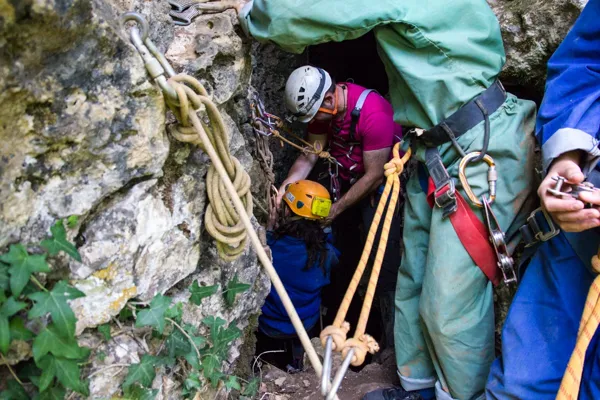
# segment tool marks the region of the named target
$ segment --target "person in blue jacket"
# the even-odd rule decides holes
[[[329,284],[330,270],[337,263],[338,252],[331,243],[331,235],[324,230],[321,222],[328,216],[331,205],[330,195],[327,189],[319,183],[307,180],[300,180],[287,186],[283,196],[285,206],[281,207],[275,229],[267,233],[267,241],[272,253],[273,263],[307,332],[317,335],[321,301],[321,289]],[[256,353],[262,359],[290,372],[302,370],[304,351],[292,324],[276,291],[272,289],[262,308],[262,314],[259,318]],[[283,353],[264,353],[272,350],[284,350]]]
[[[486,399],[556,399],[575,344],[588,290],[597,274],[591,267],[591,258],[597,253],[600,242],[600,195],[598,191],[581,193],[578,198],[568,196],[558,197],[547,191],[557,183],[551,178],[561,175],[574,185],[586,180],[600,188],[599,147],[600,129],[600,0],[590,0],[568,35],[549,61],[546,91],[537,120],[537,138],[542,147],[544,179],[538,190],[542,207],[522,229],[531,231],[530,238],[546,239],[554,234],[552,221],[561,228],[562,232],[541,244],[530,261],[503,328],[502,356],[494,362],[486,387]],[[561,392],[560,398],[600,399],[600,331],[590,332],[593,336],[586,352],[579,394]],[[536,221],[541,229],[536,230],[532,221]]]

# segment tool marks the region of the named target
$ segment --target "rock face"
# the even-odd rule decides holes
[[[196,76],[208,89],[222,113],[230,135],[230,151],[250,174],[255,192],[264,194],[264,177],[252,155],[251,139],[242,135],[239,128],[248,134],[248,90],[251,74],[250,44],[237,33],[237,18],[232,11],[198,18],[190,27],[174,28],[168,16],[168,3],[137,0],[40,0],[21,2],[0,2],[0,218],[0,253],[12,242],[35,243],[47,235],[50,225],[58,219],[78,215],[80,224],[68,235],[77,245],[83,262],[55,260],[54,267],[70,274],[70,281],[87,295],[71,304],[78,318],[77,333],[90,337],[85,329],[108,322],[133,298],[146,302],[158,293],[166,293],[184,304],[184,321],[197,326],[205,315],[218,316],[244,330],[259,310],[271,286],[250,248],[235,262],[227,263],[218,259],[213,240],[203,231],[203,216],[206,206],[205,176],[210,162],[206,154],[194,146],[176,142],[166,132],[167,118],[162,93],[150,79],[141,58],[119,26],[118,17],[131,9],[145,14],[150,22],[150,36],[162,51],[166,52],[176,70]],[[105,368],[90,378],[91,397],[107,397],[115,394],[127,370],[110,369],[111,363],[135,363],[147,350],[133,337],[118,337],[104,346],[105,358],[93,361],[94,370]],[[199,307],[187,303],[192,282],[224,286],[237,275],[240,282],[252,284],[250,290],[240,295],[232,308],[228,308],[220,295],[206,301]],[[230,353],[229,362],[232,367],[241,352],[242,340],[238,339]]]
[[[271,286],[250,248],[236,262],[226,263],[218,258],[213,241],[204,231],[202,218],[206,207],[205,175],[210,161],[204,152],[193,146],[177,142],[166,133],[167,118],[162,93],[149,77],[141,58],[119,26],[119,15],[131,9],[143,13],[150,22],[150,36],[178,71],[195,76],[208,88],[230,131],[230,150],[251,176],[258,220],[264,221],[264,193],[269,182],[256,157],[255,137],[250,125],[249,88],[257,90],[269,112],[284,116],[282,97],[287,74],[307,61],[307,55],[289,56],[270,45],[258,44],[242,37],[234,11],[200,16],[189,27],[174,27],[169,18],[167,1],[125,0],[0,0],[0,253],[13,243],[35,243],[47,235],[50,225],[58,219],[78,215],[80,224],[69,232],[69,239],[77,243],[83,262],[53,260],[55,269],[65,273],[86,296],[71,303],[78,318],[77,333],[97,344],[88,329],[110,321],[132,297],[144,302],[163,292],[184,303],[184,321],[197,327],[204,316],[215,315],[251,333],[261,305]],[[508,57],[503,80],[538,90],[543,86],[545,63],[584,5],[585,0],[549,1],[496,0],[489,2],[501,21]],[[148,349],[134,332],[101,345],[106,358],[92,360],[93,377],[89,380],[92,397],[103,398],[115,395],[127,371],[110,365],[136,362]],[[195,281],[202,285],[219,285],[222,289],[236,274],[241,282],[252,284],[250,290],[242,294],[230,309],[219,295],[209,297],[199,307],[190,304],[188,287]],[[297,152],[271,139],[275,162],[276,182],[281,181]],[[227,359],[230,370],[243,351],[243,338],[237,340]]]
[[[546,65],[549,58],[565,36],[587,2],[587,0],[571,0],[557,1],[537,0],[533,1],[513,0],[487,0],[500,21],[507,59],[501,78],[506,82],[512,85],[523,86],[540,98],[543,93],[546,74]]]

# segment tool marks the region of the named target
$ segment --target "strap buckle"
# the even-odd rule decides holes
[[[527,223],[520,228],[520,230],[525,240],[526,247],[531,247],[540,241],[544,242],[549,240],[559,234],[560,230],[555,225],[549,214],[541,207],[539,207],[531,213],[527,219]],[[541,212],[548,227],[548,231],[544,231],[542,226],[538,223],[537,216]]]
[[[450,178],[446,183],[441,186],[436,188],[434,192],[434,199],[436,206],[442,209],[443,213],[442,217],[446,218],[457,210],[458,206],[457,205],[455,185],[454,179]]]

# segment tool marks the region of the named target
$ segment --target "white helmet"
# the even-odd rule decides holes
[[[287,81],[285,89],[285,103],[287,108],[300,122],[307,123],[315,116],[319,109],[328,90],[332,84],[332,80],[330,76],[327,72],[320,68],[309,66],[304,66],[293,71]]]

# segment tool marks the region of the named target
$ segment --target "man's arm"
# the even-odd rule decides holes
[[[310,173],[318,160],[318,156],[314,154],[300,154],[290,169],[286,178],[283,182],[279,189],[276,204],[279,206],[287,184],[296,182],[296,181],[305,179]],[[321,143],[321,148],[324,148],[326,141],[326,135],[318,135],[309,133],[307,141],[313,145],[317,142]]]
[[[571,198],[558,198],[548,193],[547,189],[555,184],[551,178],[556,175],[564,176],[570,183],[577,184],[582,182],[589,171],[594,168],[600,157],[600,151],[598,147],[598,137],[600,121],[600,56],[598,52],[600,45],[600,26],[597,22],[600,18],[600,2],[594,1],[588,4],[563,42],[548,62],[548,76],[545,96],[538,116],[537,137],[542,146],[543,166],[547,175],[538,190],[542,205],[552,216],[555,222],[565,231],[576,232],[600,226],[600,213],[597,208],[585,209],[583,201],[600,206],[600,192],[584,193],[579,197],[582,201]]]
[[[376,189],[382,182],[384,175],[384,166],[389,160],[391,147],[381,149],[363,152],[363,161],[365,169],[365,173],[358,181],[354,183],[346,194],[339,199],[339,201],[333,204],[329,215],[327,219],[331,221],[344,211],[357,203]]]

